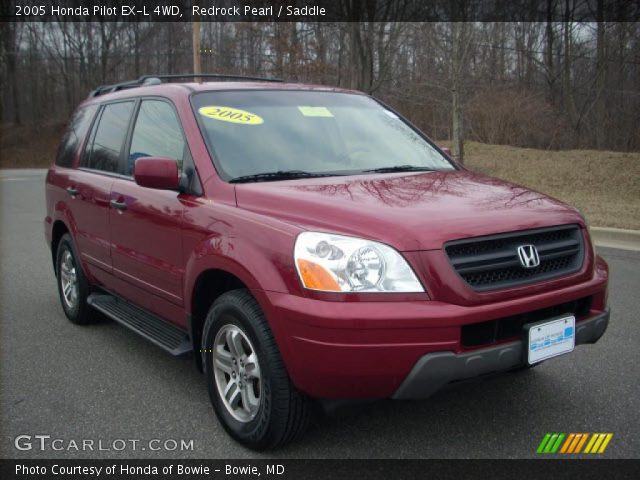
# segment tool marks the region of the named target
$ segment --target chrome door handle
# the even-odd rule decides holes
[[[72,187],[67,187],[66,190],[68,194],[72,196],[76,196],[78,194],[78,190]]]
[[[119,202],[115,200],[111,200],[110,203],[111,207],[120,210],[126,210],[127,208],[127,206],[125,202]]]

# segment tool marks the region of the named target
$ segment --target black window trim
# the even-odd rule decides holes
[[[113,172],[85,167],[78,164],[78,169],[84,171],[130,181],[135,181],[132,175],[128,175],[124,173],[127,159],[126,156],[128,153],[131,145],[133,132],[137,121],[142,101],[147,100],[154,100],[161,101],[168,104],[172,109],[175,115],[187,149],[189,154],[197,182],[200,186],[201,192],[189,191],[183,192],[190,195],[197,196],[202,196],[202,185],[196,163],[193,159],[193,157],[186,133],[182,124],[181,118],[175,105],[171,99],[158,95],[145,95],[141,96],[131,97],[104,102],[99,104],[99,108],[95,114],[86,139],[81,152],[79,159],[81,163],[87,144],[95,137],[94,123],[99,121],[106,106],[113,104],[127,102],[134,102],[134,106],[125,135],[125,141],[121,150],[118,164],[120,172]]]
[[[112,177],[125,177],[122,174],[124,147],[127,143],[128,135],[131,127],[131,123],[137,108],[138,99],[134,97],[128,97],[128,98],[109,101],[99,104],[99,109],[95,116],[84,145],[79,160],[78,170],[86,171],[92,173],[101,174]],[[93,143],[102,116],[106,107],[117,103],[134,103],[132,113],[129,118],[129,122],[125,134],[125,141],[119,153],[118,164],[120,172],[113,172],[82,166],[82,161],[88,145]]]
[[[80,166],[80,162],[87,142],[92,133],[94,123],[100,112],[100,105],[93,103],[79,105],[73,113],[71,120],[72,120],[78,112],[88,109],[92,107],[96,107],[93,113],[85,134],[79,141],[73,153],[71,164],[68,166],[61,165],[57,163],[59,159],[58,158],[57,153],[52,164],[57,168],[70,169],[76,169]],[[72,129],[72,123],[70,122],[67,128]]]
[[[85,137],[82,141],[77,157],[74,162],[74,167],[80,170],[82,160],[85,152],[86,147],[90,140],[94,134],[94,126],[98,120],[99,116],[101,118],[102,106],[99,104],[92,103],[83,108],[94,106],[96,107],[90,126]]]
[[[78,160],[78,164],[77,166],[78,170],[85,170],[98,171],[100,170],[91,169],[82,165],[85,157],[87,148],[92,145],[100,118],[101,118],[103,110],[103,106],[99,104],[90,128],[87,135],[81,150]]]
[[[124,167],[126,166],[128,152],[131,148],[131,143],[133,140],[133,134],[142,103],[146,100],[154,100],[166,103],[170,106],[178,122],[178,126],[186,147],[192,160],[193,168],[197,180],[202,190],[202,184],[196,163],[193,158],[186,133],[182,124],[182,120],[175,105],[171,99],[158,95],[143,95],[136,98],[137,102],[132,116],[132,120],[127,131],[127,138],[125,142],[123,155],[121,160],[122,164],[122,172],[126,171]],[[127,175],[121,172],[120,178],[134,182],[133,175]],[[188,195],[198,196],[202,196],[202,193],[187,191]],[[184,158],[183,165],[184,167]]]
[[[179,115],[177,109],[171,100],[165,97],[154,95],[149,95],[145,96],[137,97],[139,101],[135,109],[133,116],[133,121],[130,126],[130,130],[127,135],[127,140],[125,144],[125,156],[124,160],[126,163],[126,156],[130,150],[134,130],[139,114],[142,102],[146,100],[152,100],[161,101],[168,104],[172,109],[174,113],[183,137],[184,142],[191,156],[191,150],[189,147],[187,138]],[[133,176],[124,174],[122,175],[130,179],[133,181]],[[123,166],[127,166],[125,162]]]

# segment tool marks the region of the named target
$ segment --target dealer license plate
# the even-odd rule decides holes
[[[525,326],[528,353],[527,360],[529,364],[534,364],[546,359],[571,352],[575,346],[575,316],[568,315],[555,319]]]

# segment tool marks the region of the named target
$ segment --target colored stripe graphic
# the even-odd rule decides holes
[[[552,434],[545,448],[543,453],[552,453],[551,450],[554,445],[558,435],[559,434],[555,433],[553,434]]]
[[[557,439],[555,443],[550,452],[551,453],[555,454],[558,450],[559,449],[563,439],[565,438],[565,434],[564,433],[560,433],[562,434],[559,434]]]
[[[605,439],[601,445],[599,450],[597,453],[601,454],[604,453],[605,450],[611,440],[613,436],[613,434],[611,433],[607,433]]]
[[[598,450],[606,434],[598,434],[598,437],[590,452],[586,452],[589,453],[596,453]]]
[[[537,449],[537,453],[549,454],[553,454],[557,452],[561,445],[564,438],[565,438],[566,434],[562,433],[547,433],[543,438]]]
[[[537,453],[543,453],[545,447],[547,443],[551,436],[550,432],[549,434],[548,432],[543,438],[537,450]]]
[[[575,433],[570,433],[560,451],[561,455],[562,454],[566,453],[569,447],[573,441],[576,435]]]
[[[578,444],[582,439],[582,434],[575,434],[574,439],[569,447],[567,451],[568,454],[573,454]]]
[[[583,432],[582,437],[575,449],[574,453],[577,454],[581,452],[583,446],[587,439],[589,435],[589,433],[584,433]]]
[[[567,434],[563,433],[546,433],[539,445],[537,449],[537,454],[553,454],[557,453],[564,454],[578,454],[582,453],[589,454],[601,454],[605,451],[613,436],[613,433],[571,433]]]
[[[604,452],[610,441],[613,435],[612,433],[594,433],[586,448],[584,453],[588,453],[593,454],[597,453],[599,454]]]
[[[585,449],[585,453],[590,453],[592,448],[598,437],[598,434],[593,434],[587,445]]]

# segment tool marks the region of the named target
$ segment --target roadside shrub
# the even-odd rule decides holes
[[[561,149],[570,147],[574,143],[573,132],[569,124],[562,114],[554,109],[542,95],[536,95],[523,91],[508,89],[496,91],[496,89],[481,91],[466,104],[466,128],[470,139],[491,144],[505,144],[515,146],[549,149]]]

